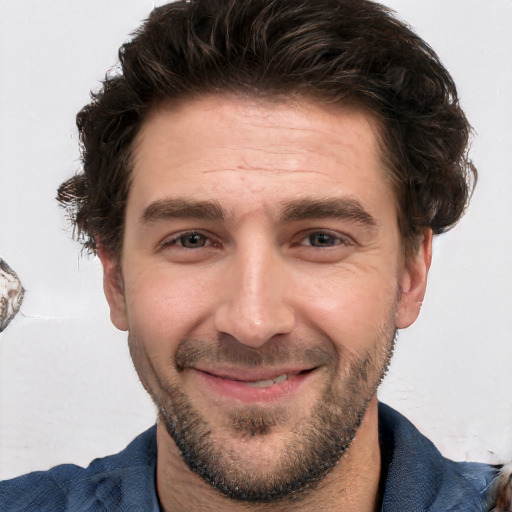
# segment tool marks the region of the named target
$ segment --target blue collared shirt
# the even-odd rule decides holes
[[[101,511],[158,512],[159,508],[155,485],[157,452],[156,441],[156,428],[152,427],[137,438],[118,454],[94,460],[86,469],[71,464],[56,466],[48,471],[31,473],[0,483],[0,510],[11,512],[97,512]],[[491,483],[498,473],[497,468],[484,464],[452,461],[443,457],[430,441],[426,438],[405,418],[397,412],[384,404],[379,404],[379,429],[382,457],[383,496],[381,512],[480,512],[492,510],[488,502]]]

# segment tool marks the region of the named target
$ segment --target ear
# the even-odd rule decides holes
[[[115,327],[123,331],[128,331],[128,324],[125,298],[124,293],[123,279],[119,262],[117,258],[100,244],[98,246],[98,255],[103,267],[103,286],[105,295],[110,308],[110,318]]]
[[[396,328],[402,329],[410,326],[418,317],[426,290],[428,273],[431,264],[432,252],[432,241],[433,235],[431,229],[425,229],[418,251],[406,261],[399,282],[400,292],[399,303],[396,318]]]

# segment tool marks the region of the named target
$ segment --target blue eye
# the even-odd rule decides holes
[[[306,244],[315,247],[331,247],[336,246],[342,243],[342,240],[340,240],[340,237],[327,233],[314,233],[307,236],[305,240],[306,240]]]
[[[193,249],[197,248],[201,248],[205,247],[208,241],[206,237],[198,233],[192,233],[183,234],[174,240],[174,243],[178,243],[185,248]]]
[[[159,248],[162,249],[173,247],[183,248],[188,249],[199,249],[207,247],[213,244],[208,236],[194,231],[189,232],[183,232],[165,240],[159,244]]]
[[[157,245],[156,252],[158,253],[168,261],[179,264],[198,263],[210,260],[222,254],[223,247],[222,240],[214,234],[207,231],[193,230],[184,230],[170,234]]]

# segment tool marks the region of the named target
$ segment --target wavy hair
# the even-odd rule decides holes
[[[471,129],[459,103],[455,84],[433,50],[390,10],[382,5],[366,0],[188,0],[157,7],[128,43],[119,49],[120,70],[107,76],[101,88],[77,115],[82,154],[82,170],[58,188],[58,201],[67,208],[78,238],[86,249],[94,253],[99,243],[118,256],[122,248],[125,207],[129,190],[132,165],[131,153],[134,140],[149,112],[161,102],[186,100],[213,93],[244,95],[282,100],[292,97],[311,99],[329,105],[355,105],[371,113],[379,122],[383,160],[397,198],[398,222],[407,256],[413,253],[424,229],[429,227],[438,235],[451,227],[462,217],[476,180],[476,170],[466,155]]]

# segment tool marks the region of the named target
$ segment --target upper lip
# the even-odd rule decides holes
[[[269,380],[274,379],[284,374],[289,376],[298,374],[305,371],[315,370],[315,367],[295,366],[272,368],[242,368],[212,367],[197,365],[194,369],[214,376],[220,378],[244,382],[252,382],[262,380]]]

